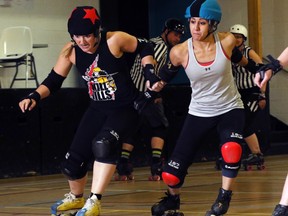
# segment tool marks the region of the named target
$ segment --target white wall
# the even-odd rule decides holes
[[[10,26],[24,25],[30,27],[32,31],[34,43],[42,44],[48,44],[48,48],[34,49],[33,53],[36,61],[37,73],[39,82],[42,82],[49,72],[50,72],[56,61],[59,53],[65,43],[67,43],[70,39],[67,29],[67,20],[69,17],[72,10],[77,6],[86,5],[90,5],[99,9],[99,0],[21,0],[8,0],[11,6],[7,7],[0,6],[0,30]],[[0,68],[1,88],[8,88],[14,74],[14,70]],[[63,84],[64,87],[72,87],[78,84],[73,74],[74,70],[72,70],[70,74]],[[24,88],[26,83],[18,80],[12,88]],[[36,86],[34,81],[29,81],[28,87],[34,88]],[[23,65],[20,72],[24,73],[25,69]]]

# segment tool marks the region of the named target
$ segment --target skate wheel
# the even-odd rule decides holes
[[[115,178],[115,181],[127,181],[128,179],[128,177],[126,176],[121,176],[117,175],[119,176],[115,176],[114,180]]]
[[[247,168],[248,172],[249,171],[253,170],[253,168],[250,164]]]
[[[157,175],[153,175],[155,176],[149,176],[148,180],[151,181],[160,181],[161,179],[161,177]]]
[[[128,178],[128,180],[134,180],[134,176],[133,175],[129,175]]]
[[[265,168],[265,166],[263,165],[258,165],[257,168],[259,170],[264,170]]]

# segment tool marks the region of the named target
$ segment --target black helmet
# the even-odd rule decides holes
[[[163,29],[162,33],[163,32],[167,29],[169,30],[167,31],[174,31],[179,33],[183,35],[184,35],[185,31],[185,27],[183,23],[178,19],[174,18],[170,18],[165,21],[165,25],[164,25]]]
[[[95,8],[91,6],[82,6],[80,7],[76,7],[72,12],[70,17],[68,21],[68,32],[70,33],[71,37],[74,35],[87,35],[93,33],[97,36],[98,36],[101,23],[99,14]]]

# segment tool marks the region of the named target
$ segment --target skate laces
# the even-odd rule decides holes
[[[95,204],[96,202],[97,201],[91,198],[88,198],[83,208],[87,209],[87,210],[91,209]]]
[[[61,201],[66,202],[71,202],[76,199],[76,196],[70,192],[65,194],[64,195],[65,198]]]

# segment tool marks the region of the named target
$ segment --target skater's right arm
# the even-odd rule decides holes
[[[67,76],[68,75],[73,64],[75,64],[75,52],[73,48],[73,44],[69,41],[64,47],[61,52],[55,65],[52,69],[51,71],[45,79],[36,90],[28,95],[23,99],[19,102],[19,106],[22,112],[31,111],[37,104],[40,100],[46,97],[60,89],[62,84],[64,80]]]

